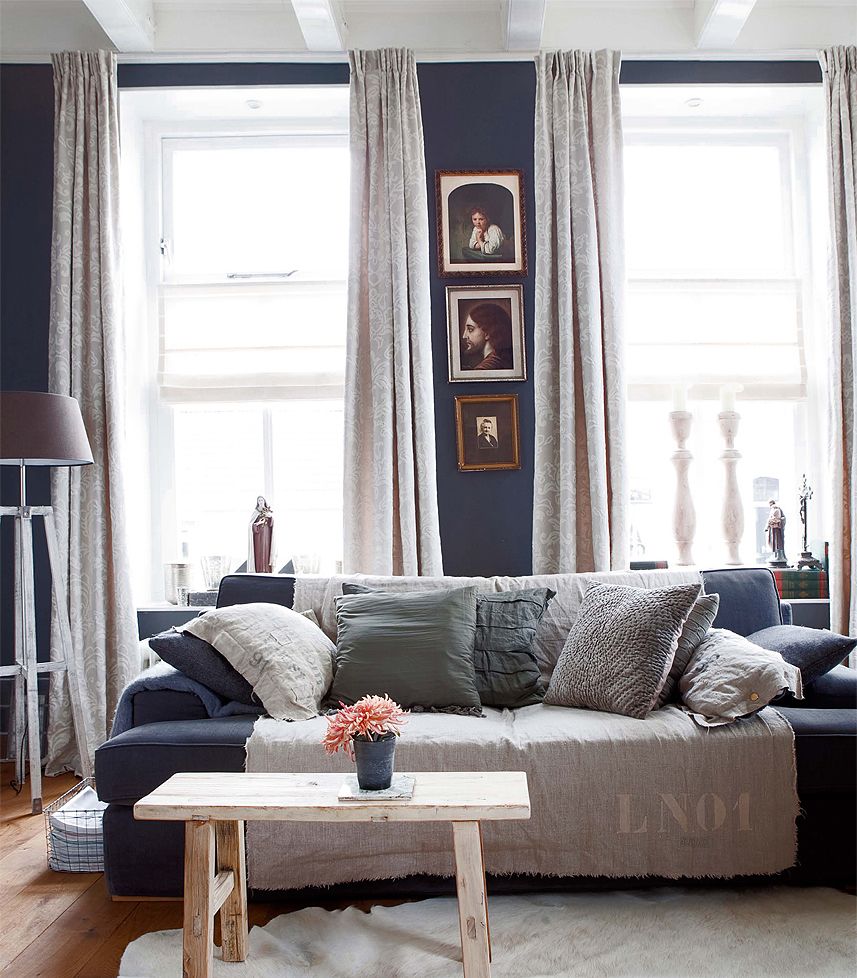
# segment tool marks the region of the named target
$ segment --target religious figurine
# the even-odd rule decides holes
[[[789,567],[784,548],[784,531],[786,519],[782,509],[775,500],[769,500],[770,511],[765,529],[768,546],[772,553],[772,557],[768,561],[768,565],[774,567]]]
[[[272,510],[263,496],[259,496],[251,520],[249,528],[249,540],[247,569],[248,573],[272,573],[275,555],[274,524],[274,519]]]
[[[823,570],[823,564],[808,550],[808,528],[807,505],[808,501],[813,495],[813,491],[807,482],[805,473],[803,475],[799,494],[800,504],[800,518],[803,528],[801,557],[797,564],[798,569],[808,568],[818,570]]]

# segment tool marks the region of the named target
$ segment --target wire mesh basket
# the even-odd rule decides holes
[[[94,778],[86,778],[44,809],[48,864],[51,870],[62,872],[102,872],[104,868],[102,823],[104,810],[107,806],[97,798]]]

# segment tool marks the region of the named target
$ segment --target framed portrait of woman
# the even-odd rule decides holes
[[[476,381],[522,381],[526,379],[525,351],[523,321],[523,285],[508,285],[504,286],[450,286],[446,288],[447,304],[449,382]]]
[[[498,171],[436,171],[437,229],[439,274],[444,277],[484,274],[526,274],[527,265],[522,170],[502,170]]]
[[[520,469],[518,406],[518,395],[455,396],[457,454],[459,471],[480,471]]]

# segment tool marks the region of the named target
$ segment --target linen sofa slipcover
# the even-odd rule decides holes
[[[95,755],[99,795],[108,805],[104,821],[106,874],[110,893],[125,896],[176,896],[182,893],[183,837],[180,824],[133,821],[132,803],[177,771],[243,771],[245,743],[255,721],[255,716],[200,719],[197,698],[184,694],[182,699],[159,692],[138,693],[134,705],[135,727],[103,744]],[[855,885],[855,844],[853,828],[857,814],[857,708],[857,672],[840,666],[808,688],[806,701],[779,709],[795,730],[799,796],[803,813],[798,820],[798,865],[777,877],[785,882],[827,885]],[[717,626],[750,632],[779,623],[773,579],[764,567],[703,573],[707,591],[722,594]],[[295,579],[276,575],[235,575],[222,581],[218,605],[260,600],[292,606]],[[344,895],[451,891],[452,882],[416,877],[410,880],[344,885],[335,889]],[[543,879],[526,877],[497,877],[490,882],[494,891],[535,887],[637,886],[654,880]],[[140,726],[138,717],[151,721]]]

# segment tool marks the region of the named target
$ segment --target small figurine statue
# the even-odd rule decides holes
[[[786,518],[781,508],[774,499],[769,500],[770,511],[765,529],[768,546],[772,553],[772,557],[768,561],[768,566],[784,568],[789,566],[784,549],[784,531]]]
[[[808,568],[815,570],[823,570],[823,564],[808,550],[808,519],[807,515],[808,501],[813,495],[813,491],[807,482],[806,475],[804,472],[799,494],[800,504],[800,518],[803,528],[801,557],[797,564],[798,569]]]
[[[272,510],[263,496],[258,496],[256,505],[249,527],[249,540],[247,569],[248,573],[272,573],[275,555],[274,524],[274,519]]]

